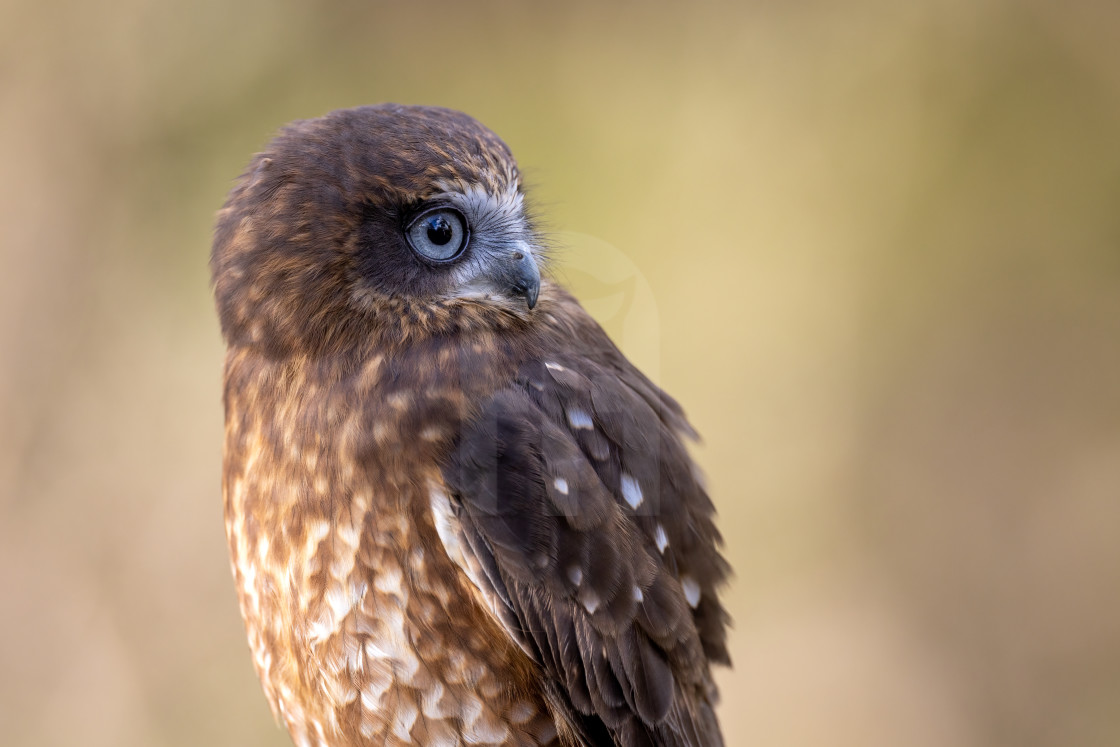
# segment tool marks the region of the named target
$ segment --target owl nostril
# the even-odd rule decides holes
[[[524,255],[520,252],[514,252],[512,255],[512,259],[515,261],[519,261],[523,259]]]

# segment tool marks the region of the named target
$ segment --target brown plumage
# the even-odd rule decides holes
[[[225,379],[226,433],[223,486],[230,553],[253,658],[269,702],[298,745],[720,745],[710,664],[727,661],[724,612],[716,594],[727,574],[711,505],[682,441],[692,433],[678,405],[632,366],[570,295],[538,272],[542,249],[523,205],[519,171],[506,144],[472,118],[444,109],[377,105],[291,124],[250,164],[219,215],[211,265],[227,355]]]

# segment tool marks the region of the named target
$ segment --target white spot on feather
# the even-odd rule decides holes
[[[572,566],[568,568],[567,573],[569,579],[575,586],[579,586],[581,584],[583,576],[582,570],[576,566]]]
[[[463,731],[463,739],[467,744],[498,745],[506,743],[509,736],[508,727],[490,718],[480,719]]]
[[[406,596],[403,590],[403,573],[401,569],[394,565],[386,564],[384,567],[379,569],[374,579],[374,588],[378,591],[388,595],[392,595],[402,599]]]
[[[396,710],[393,729],[395,735],[402,741],[407,743],[411,743],[411,730],[417,718],[418,714],[416,706],[412,703],[404,699],[399,699]]]
[[[444,437],[444,432],[442,428],[435,426],[428,426],[421,431],[420,438],[426,441],[438,441]]]
[[[509,717],[512,722],[519,725],[524,723],[536,714],[536,708],[531,704],[525,701],[518,701],[509,712]]]
[[[640,587],[634,586],[632,590],[632,596],[634,600],[639,603],[644,602],[644,595]]]
[[[481,700],[472,694],[466,694],[461,701],[459,715],[464,724],[470,726],[481,716],[483,709],[483,704]]]
[[[320,543],[331,532],[331,524],[328,520],[319,519],[310,522],[306,530],[306,546],[305,557],[313,557]]]
[[[358,523],[340,522],[336,531],[336,537],[345,544],[349,551],[353,551],[357,549],[361,539],[361,527]]]
[[[432,688],[424,690],[421,694],[421,705],[423,714],[426,718],[440,720],[452,715],[450,711],[441,704],[445,690],[443,683],[437,681]]]
[[[553,482],[555,489],[563,495],[568,495],[568,484],[566,480],[561,477],[557,477]]]
[[[564,369],[562,366],[554,362],[545,362],[546,368],[553,370],[559,371],[563,371]]]
[[[366,711],[373,712],[378,712],[381,708],[381,699],[392,683],[390,678],[379,676],[374,676],[367,681],[361,692],[361,705]]]
[[[701,591],[697,582],[689,576],[683,575],[680,580],[685,597],[690,607],[695,608],[698,606],[701,595]]]
[[[658,523],[655,528],[654,539],[659,552],[664,553],[669,543],[666,533],[662,525]]]
[[[326,589],[324,596],[328,607],[336,623],[348,615],[353,608],[354,601],[352,597],[344,587],[340,585],[332,585]]]
[[[459,521],[455,518],[448,494],[440,487],[432,485],[429,490],[429,499],[434,523],[441,541],[448,556],[471,577],[471,569],[465,558],[457,529]],[[477,579],[472,577],[472,581],[479,586]]]
[[[590,415],[581,408],[571,408],[567,410],[567,419],[572,428],[579,429],[593,429],[593,422]]]
[[[355,700],[358,696],[358,692],[347,678],[328,676],[320,680],[320,689],[324,696],[332,703],[336,705],[345,705]]]
[[[386,660],[390,658],[390,653],[380,646],[376,644],[373,640],[370,640],[365,643],[365,651],[367,658],[379,660]]]
[[[640,486],[634,477],[627,473],[623,472],[621,478],[621,489],[623,497],[632,509],[637,509],[639,505],[643,502],[643,494]]]
[[[597,609],[600,604],[600,600],[597,594],[589,590],[583,595],[582,604],[589,614],[593,614]]]
[[[411,403],[411,397],[409,393],[402,391],[395,391],[387,396],[386,400],[390,407],[398,411],[402,411],[408,408]]]

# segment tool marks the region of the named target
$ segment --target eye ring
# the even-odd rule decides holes
[[[446,206],[436,206],[422,212],[410,221],[405,232],[406,239],[413,250],[422,260],[438,264],[445,264],[457,260],[463,253],[469,241],[470,233],[466,219],[459,210]]]

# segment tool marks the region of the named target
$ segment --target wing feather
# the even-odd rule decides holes
[[[619,356],[606,360],[532,361],[523,365],[512,385],[496,392],[469,423],[443,472],[459,523],[459,547],[473,558],[471,579],[490,601],[505,629],[541,667],[555,709],[582,743],[630,745],[708,746],[722,744],[711,704],[715,697],[709,660],[726,661],[725,616],[716,592],[728,573],[712,518],[713,510],[681,439],[692,434],[678,406]]]

